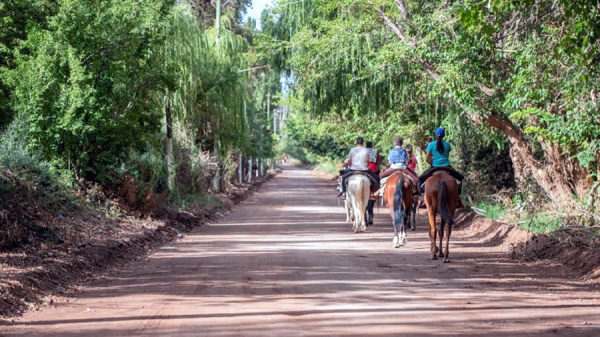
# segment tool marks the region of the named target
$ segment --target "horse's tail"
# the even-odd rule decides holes
[[[448,197],[447,186],[443,180],[438,180],[438,197],[437,201],[438,205],[438,212],[443,220],[444,220],[450,225],[455,224],[449,212],[448,207]]]
[[[403,198],[404,177],[398,179],[394,196],[394,205],[393,209],[394,219],[394,226],[398,226],[403,225],[404,219]]]

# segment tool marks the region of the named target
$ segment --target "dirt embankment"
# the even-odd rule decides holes
[[[527,231],[515,225],[498,222],[478,216],[476,214],[464,211],[458,214],[457,219],[458,228],[462,229],[473,239],[481,242],[488,247],[495,247],[509,254],[513,259],[522,261],[547,260],[558,262],[571,269],[575,277],[579,277],[591,283],[600,283],[600,247],[587,244],[577,243],[572,240],[571,234],[561,233],[551,235],[538,234]]]
[[[164,209],[153,217],[143,218],[124,215],[116,216],[88,210],[81,214],[70,216],[61,216],[44,231],[51,233],[58,233],[58,238],[25,238],[20,245],[9,250],[0,251],[0,317],[14,317],[43,303],[48,304],[53,302],[54,296],[70,291],[77,291],[76,285],[81,284],[118,270],[128,264],[138,260],[163,244],[181,236],[195,227],[224,216],[237,204],[243,201],[272,176],[268,176],[257,180],[228,194],[219,197],[221,204],[199,207],[187,212]],[[37,210],[23,210],[23,218],[32,217],[26,213],[36,214]],[[24,208],[14,201],[13,208]]]
[[[494,247],[504,251],[513,259],[521,261],[550,260],[560,263],[571,269],[575,276],[591,283],[600,284],[600,246],[590,244],[591,240],[574,240],[575,234],[567,232],[562,232],[551,235],[537,234],[523,229],[516,225],[499,222],[479,216],[472,212],[460,210],[457,216],[457,226],[469,234],[472,239],[482,242],[486,247]],[[337,176],[332,174],[313,170],[316,174],[337,182]]]

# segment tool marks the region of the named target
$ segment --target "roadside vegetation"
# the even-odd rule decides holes
[[[357,135],[364,136],[387,154],[394,136],[402,136],[415,147],[420,170],[426,169],[423,150],[436,127],[444,126],[454,149],[451,159],[453,166],[467,175],[465,193],[471,206],[482,215],[498,220],[511,221],[535,232],[548,232],[560,229],[595,228],[600,221],[597,204],[600,149],[599,111],[600,31],[600,6],[594,1],[531,0],[459,1],[367,0],[311,1],[281,0],[263,16],[269,23],[260,38],[259,51],[276,55],[283,65],[283,73],[294,79],[289,91],[292,111],[287,127],[289,143],[305,150],[304,157],[341,161]]]
[[[242,17],[250,0],[228,1],[217,16],[216,5],[202,1],[147,0],[139,1],[77,1],[11,0],[0,3],[0,164],[0,232],[13,234],[3,237],[2,248],[20,244],[19,230],[27,226],[31,232],[48,231],[42,220],[37,224],[26,221],[34,206],[44,211],[42,218],[66,218],[87,208],[109,215],[152,215],[165,207],[189,209],[197,205],[214,205],[220,202],[210,195],[229,190],[245,182],[258,171],[267,172],[267,162],[275,159],[273,125],[281,88],[278,74],[267,67],[267,61],[255,52],[256,23],[251,20],[243,22]],[[14,203],[18,194],[24,195],[23,204]]]

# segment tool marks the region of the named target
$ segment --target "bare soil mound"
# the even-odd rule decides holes
[[[570,269],[575,277],[581,278],[592,283],[600,283],[600,249],[597,245],[585,244],[573,240],[572,234],[561,232],[550,235],[539,234],[527,231],[515,225],[503,223],[481,217],[471,212],[462,211],[457,216],[457,226],[469,235],[469,239],[480,242],[483,247],[495,247],[508,253],[513,259],[522,261],[549,260],[560,263]]]

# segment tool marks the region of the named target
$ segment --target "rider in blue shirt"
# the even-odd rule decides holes
[[[462,193],[462,181],[465,176],[454,170],[450,164],[449,158],[449,154],[452,149],[451,144],[443,140],[445,136],[445,128],[440,127],[435,131],[436,140],[428,144],[426,151],[427,151],[426,162],[432,166],[424,172],[419,178],[421,190],[423,193],[423,184],[438,167],[447,167],[451,169],[447,170],[450,175],[460,182],[459,185],[459,193]]]
[[[407,168],[408,155],[406,151],[402,146],[403,142],[403,137],[397,137],[393,139],[394,147],[390,152],[388,156],[388,160],[390,164],[390,169],[401,168]]]
[[[426,149],[427,155],[426,161],[431,164],[432,167],[451,167],[449,160],[449,154],[452,149],[451,144],[443,140],[443,136],[441,136],[438,141],[431,142]],[[438,133],[444,134],[443,127]]]

